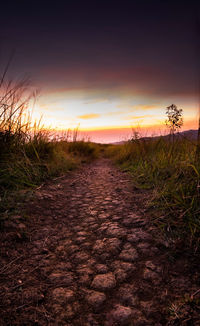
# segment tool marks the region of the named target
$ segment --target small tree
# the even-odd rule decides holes
[[[174,103],[166,108],[167,119],[165,122],[167,126],[170,130],[170,134],[172,135],[173,142],[174,140],[174,136],[175,132],[181,128],[183,124],[183,120],[182,115],[183,111],[182,109],[178,109],[176,105]]]

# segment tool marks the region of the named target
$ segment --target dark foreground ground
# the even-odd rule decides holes
[[[133,189],[129,176],[121,172],[107,160],[101,159],[63,178],[58,179],[38,189],[32,201],[26,204],[25,222],[20,216],[16,216],[15,222],[7,222],[1,234],[2,241],[1,248],[0,284],[0,325],[50,325],[97,326],[128,325],[132,326],[165,325],[200,325],[199,321],[198,310],[193,311],[189,304],[181,315],[176,316],[179,312],[180,303],[175,303],[186,294],[190,295],[198,291],[197,269],[188,262],[187,256],[183,253],[174,257],[170,251],[158,237],[148,218],[148,213],[145,209],[149,194]]]

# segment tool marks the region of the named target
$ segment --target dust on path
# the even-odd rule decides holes
[[[180,284],[180,275],[169,275],[168,268],[165,262],[166,258],[157,241],[152,235],[152,229],[145,212],[144,203],[147,199],[144,193],[134,191],[129,176],[116,169],[107,159],[100,159],[63,178],[58,179],[44,186],[36,192],[35,199],[27,206],[27,213],[29,217],[26,227],[22,222],[19,226],[21,231],[18,241],[13,241],[13,247],[8,250],[6,246],[14,235],[10,232],[4,234],[4,244],[1,248],[3,260],[0,271],[0,279],[3,284],[0,291],[2,301],[0,305],[1,314],[0,325],[59,325],[94,326],[131,325],[135,326],[166,325],[167,309],[171,295],[175,297],[179,290]],[[181,286],[183,290],[192,286],[188,280],[183,279]],[[23,231],[26,235],[23,241]]]

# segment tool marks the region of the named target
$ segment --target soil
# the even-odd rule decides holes
[[[186,295],[199,297],[198,286],[198,266],[188,261],[187,253],[179,252],[173,255],[167,243],[160,237],[148,214],[147,203],[151,194],[145,191],[134,189],[130,176],[116,168],[108,159],[100,159],[63,177],[47,183],[38,189],[31,200],[25,204],[25,212],[6,223],[1,233],[0,300],[0,325],[45,325],[102,326],[127,325],[131,326],[166,325],[200,325],[199,320],[198,309],[193,309],[190,304],[178,301]],[[183,312],[178,308],[185,306]]]

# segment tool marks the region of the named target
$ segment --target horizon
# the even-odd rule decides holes
[[[139,139],[147,137],[148,138],[170,136],[170,129],[165,126],[162,131],[161,129],[156,133],[152,133],[150,129],[148,130],[144,130],[141,128],[122,128],[110,129],[90,130],[91,134],[87,131],[83,131],[77,128],[73,129],[64,130],[52,129],[44,128],[47,133],[49,132],[49,138],[51,139],[66,140],[73,143],[73,132],[77,133],[76,140],[81,141],[90,142],[98,144],[112,144],[124,142],[128,141],[134,137],[134,132],[137,132]],[[175,135],[180,134],[187,132],[198,132],[198,128],[194,129],[189,129],[183,128],[175,131]],[[106,141],[103,141],[104,137],[106,137]],[[119,129],[121,133],[121,137],[119,133]],[[102,132],[103,136],[100,136]]]

